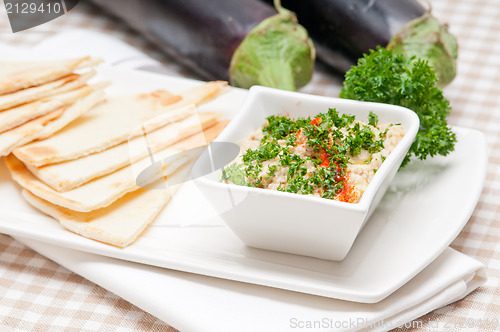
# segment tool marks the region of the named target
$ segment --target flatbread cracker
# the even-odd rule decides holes
[[[95,71],[92,70],[81,75],[77,74],[71,74],[60,79],[42,85],[29,88],[6,94],[0,96],[0,110],[5,110],[19,105],[37,100],[72,90],[82,86],[92,77],[95,75]]]
[[[103,91],[95,91],[89,95],[80,99],[66,109],[62,115],[53,121],[49,122],[33,139],[41,140],[45,139],[49,137],[77,119],[103,101],[105,96]]]
[[[62,106],[71,104],[88,95],[92,92],[98,89],[91,86],[85,85],[81,87],[71,91],[32,102],[6,110],[0,112],[0,133],[13,128],[31,120],[55,110]]]
[[[11,130],[0,133],[0,157],[5,156],[11,153],[11,151],[17,147],[30,142],[44,127],[48,123],[53,120],[60,116],[64,111],[64,107],[59,107],[58,109],[38,118],[28,122]]]
[[[77,69],[96,65],[100,60],[88,57],[88,56],[76,59],[46,61],[30,62],[0,62],[0,95],[23,89],[53,81],[70,74]]]
[[[34,195],[27,190],[23,190],[22,194],[28,203],[48,215],[59,221],[62,226],[71,231],[91,239],[120,247],[126,247],[136,240],[139,235],[150,225],[158,214],[171,198],[173,194],[169,191],[156,189],[152,190],[143,189],[128,194],[109,207],[86,213],[72,211],[50,203]]]
[[[171,109],[166,106],[156,105],[156,99],[142,99],[138,101],[136,96],[129,97],[119,96],[99,105],[86,114],[69,125],[57,134],[43,141],[33,143],[16,150],[16,155],[24,162],[36,165],[75,159],[80,157],[99,152],[127,140],[132,130],[145,121],[152,118],[151,128],[164,125],[165,123],[177,121],[189,115],[189,110],[181,108],[177,109]],[[36,158],[29,160],[30,156]],[[159,119],[158,115],[163,115]]]
[[[135,137],[128,141],[120,144],[98,153],[93,154],[80,158],[64,162],[46,165],[38,167],[27,164],[28,169],[37,177],[56,191],[63,192],[70,190],[99,177],[109,174],[133,162],[135,162],[147,156],[148,152],[144,147],[144,141],[143,137]],[[213,126],[217,122],[218,113],[207,113],[196,115],[192,115],[187,118],[160,128],[148,133],[149,147],[151,153],[156,153],[165,148],[206,128]],[[213,132],[211,128],[206,134]]]
[[[129,192],[139,189],[136,183],[135,169],[139,168],[145,169],[152,164],[148,159],[144,159],[138,162],[140,165],[129,166],[122,168],[115,172],[96,179],[72,190],[61,193],[54,190],[38,179],[26,168],[24,164],[11,154],[5,158],[9,170],[13,179],[21,186],[37,196],[51,203],[74,211],[83,212],[87,212],[99,209],[108,206],[121,197]],[[160,152],[158,161],[168,156],[178,155],[180,156],[164,164],[163,171],[168,177],[183,165],[192,160],[196,156],[185,154],[179,154],[185,150],[199,146],[200,137],[193,136],[174,145]],[[198,135],[201,135],[204,141],[204,135],[201,131]],[[150,183],[157,179],[150,178]],[[163,174],[157,174],[159,177]]]
[[[21,162],[11,155],[4,158],[13,179],[20,185],[37,196],[55,205],[79,212],[88,212],[104,208],[108,206],[128,193],[140,189],[135,184],[134,174],[130,168],[125,168],[101,178],[95,180],[65,193],[58,193],[36,178]],[[169,165],[165,170],[168,175],[172,174],[184,164],[187,160],[183,160]]]
[[[29,121],[49,113],[62,107],[64,103],[58,101],[50,100],[46,100],[42,101],[37,101],[26,104],[4,111],[0,111],[0,133],[1,133],[19,126]]]
[[[71,106],[62,106],[55,111],[48,114],[27,122],[19,126],[0,133],[0,156],[4,156],[9,154],[15,149],[23,145],[31,142],[37,139],[47,137],[56,132],[104,99],[104,95],[102,91],[97,91],[79,100]]]
[[[171,105],[165,106],[165,101],[168,97],[165,92],[158,91],[153,93],[130,97],[115,97],[107,103],[95,108],[85,116],[53,137],[42,142],[36,142],[15,150],[15,155],[26,164],[38,166],[75,159],[110,148],[127,140],[130,134],[138,125],[163,113],[171,112],[192,104],[197,105],[218,94],[227,82],[210,82],[180,93],[182,100]],[[165,124],[158,123],[157,128]],[[135,134],[140,135],[140,131]]]

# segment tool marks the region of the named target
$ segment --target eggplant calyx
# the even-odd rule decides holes
[[[282,8],[277,0],[277,14],[267,18],[253,28],[241,43],[233,54],[229,70],[229,74],[231,85],[244,88],[248,88],[254,85],[260,85],[294,91],[306,85],[311,80],[316,55],[313,43],[304,27],[297,23],[297,19],[295,13]]]
[[[258,78],[261,85],[273,87],[280,89],[292,91],[296,90],[295,84],[292,73],[293,71],[289,63],[277,60],[273,60],[268,63],[259,73]]]
[[[424,15],[409,22],[394,36],[387,46],[387,49],[391,49],[395,53],[401,53],[408,57],[413,57],[422,59],[428,61],[429,65],[433,67],[438,79],[438,86],[443,87],[450,83],[456,75],[456,63],[458,52],[458,45],[454,36],[449,32],[447,24],[440,24],[437,19],[433,16],[429,10]]]

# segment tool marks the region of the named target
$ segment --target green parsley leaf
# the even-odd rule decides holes
[[[239,165],[235,163],[233,163],[223,169],[222,174],[220,181],[221,182],[231,182],[237,185],[247,186],[245,171],[241,169]]]
[[[369,119],[369,125],[373,126],[377,126],[378,122],[378,115],[370,111],[368,119]]]

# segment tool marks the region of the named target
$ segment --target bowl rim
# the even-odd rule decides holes
[[[397,158],[402,154],[406,154],[409,148],[413,142],[419,128],[419,119],[415,112],[407,108],[395,105],[346,99],[308,94],[299,92],[295,92],[260,86],[252,86],[244,103],[236,115],[213,142],[229,142],[239,144],[226,138],[236,131],[237,131],[242,122],[248,115],[256,99],[263,93],[277,94],[283,96],[294,98],[306,99],[312,101],[332,101],[355,105],[360,105],[365,108],[370,107],[370,105],[383,105],[391,111],[396,111],[405,113],[409,117],[410,127],[405,126],[406,131],[402,139],[390,154],[384,161],[368,185],[359,202],[355,203],[350,203],[308,195],[270,190],[259,188],[248,187],[206,179],[205,176],[197,177],[193,181],[218,189],[223,189],[262,196],[269,197],[273,197],[304,201],[317,204],[324,204],[339,208],[360,212],[368,212],[370,207],[377,192],[380,188],[385,178],[393,167],[396,167]],[[196,161],[193,167],[195,169],[202,159],[201,155]],[[341,107],[337,106],[335,108],[339,109]],[[342,109],[338,110],[342,113]],[[349,114],[353,113],[345,112]]]

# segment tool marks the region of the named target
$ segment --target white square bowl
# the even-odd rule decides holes
[[[417,115],[409,109],[393,105],[363,102],[304,94],[257,86],[250,88],[249,94],[241,110],[214,142],[209,149],[202,154],[193,167],[192,175],[197,186],[230,228],[247,246],[308,256],[337,261],[344,259],[362,228],[380,201],[415,138],[419,128],[419,120]],[[288,114],[291,118],[315,116],[319,113],[327,112],[329,108],[336,108],[338,112],[355,115],[357,120],[367,121],[370,110],[378,115],[379,123],[403,124],[406,132],[403,138],[383,163],[371,181],[362,197],[358,203],[349,203],[292,193],[220,183],[222,166],[234,158],[234,146],[246,138],[264,123],[267,116]]]

